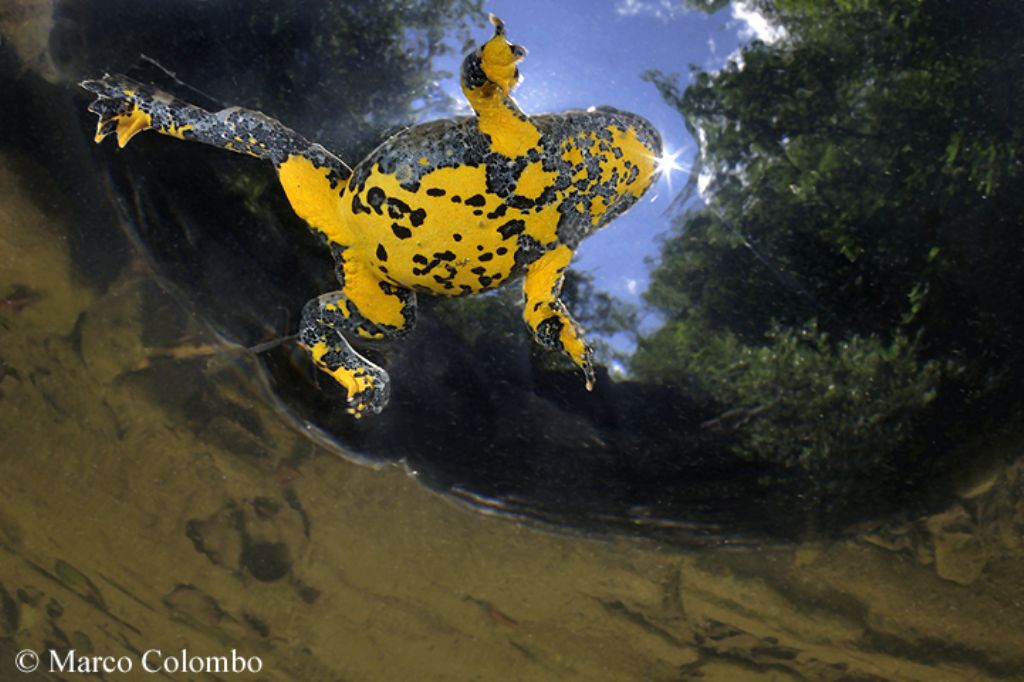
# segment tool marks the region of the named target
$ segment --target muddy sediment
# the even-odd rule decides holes
[[[13,670],[15,651],[51,649],[133,659],[150,649],[215,657],[235,651],[262,660],[261,679],[877,680],[1016,680],[1024,666],[1024,488],[1021,462],[996,466],[937,514],[863,526],[842,539],[772,547],[718,547],[684,550],[624,537],[596,539],[538,529],[468,511],[426,490],[397,466],[374,470],[347,461],[309,441],[276,413],[257,385],[249,356],[221,342],[178,305],[139,265],[100,290],[77,281],[58,221],[26,193],[21,175],[0,163],[0,330],[0,659],[1,678]],[[142,327],[155,309],[165,322],[158,335]]]

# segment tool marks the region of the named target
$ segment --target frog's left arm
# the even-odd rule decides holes
[[[564,304],[559,298],[566,269],[574,252],[566,245],[562,244],[547,252],[528,266],[523,284],[525,298],[523,315],[537,342],[544,348],[563,352],[584,372],[587,390],[591,390],[594,383],[594,372],[592,364],[592,350],[584,341],[581,329],[569,314]]]
[[[183,101],[167,93],[118,74],[108,74],[100,79],[83,81],[80,86],[97,96],[88,109],[99,117],[94,141],[100,142],[108,135],[115,134],[119,147],[123,147],[139,132],[150,130],[179,139],[203,143],[272,162],[277,171],[280,181],[295,212],[313,228],[338,243],[349,244],[351,239],[337,212],[338,196],[351,174],[351,169],[335,155],[274,119],[256,111],[235,107],[212,112]]]

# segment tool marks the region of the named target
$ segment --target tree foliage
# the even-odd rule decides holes
[[[730,411],[736,449],[750,457],[805,465],[838,457],[883,461],[897,451],[925,447],[929,439],[921,431],[936,396],[958,393],[975,402],[1020,399],[1015,390],[1024,376],[1024,308],[1019,301],[1024,282],[1024,195],[1021,190],[1024,137],[1024,6],[1012,0],[988,0],[967,5],[953,0],[757,0],[754,5],[786,34],[771,45],[754,41],[717,74],[697,70],[685,91],[674,78],[656,72],[648,74],[667,102],[679,110],[702,149],[690,183],[700,186],[705,203],[680,215],[666,243],[646,298],[667,317],[666,324],[642,343],[632,365],[640,379],[680,382]]]

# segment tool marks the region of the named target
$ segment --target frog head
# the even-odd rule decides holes
[[[522,46],[510,43],[505,36],[505,24],[492,13],[489,18],[495,29],[494,36],[483,45],[466,56],[462,64],[461,81],[464,93],[471,102],[480,98],[507,97],[520,80],[520,75],[517,64],[526,56],[526,49]]]

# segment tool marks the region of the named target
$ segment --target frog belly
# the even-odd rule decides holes
[[[403,169],[398,168],[396,174],[370,173],[361,188],[353,187],[350,222],[360,242],[360,251],[382,278],[402,286],[441,295],[463,295],[497,287],[516,274],[516,255],[519,236],[527,232],[545,231],[553,236],[558,212],[545,216],[535,210],[510,208],[502,198],[487,191],[485,165],[436,168],[421,176],[415,190],[402,185]]]

